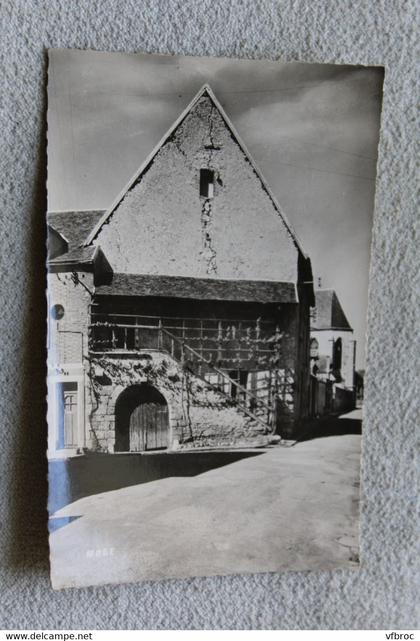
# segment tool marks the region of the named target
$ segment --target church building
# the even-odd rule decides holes
[[[336,292],[331,289],[315,289],[315,306],[311,312],[311,335],[310,344],[311,372],[319,381],[330,382],[332,386],[332,405],[328,410],[340,411],[353,409],[355,402],[355,371],[356,343],[353,330],[344,312]]]
[[[209,86],[201,89],[106,211],[48,212],[49,239],[48,278],[49,457],[68,457],[92,450],[109,453],[217,447],[257,446],[295,437],[309,412],[310,349],[310,308],[315,306],[311,263],[266,182]]]

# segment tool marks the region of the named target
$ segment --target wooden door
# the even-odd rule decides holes
[[[141,451],[167,448],[168,444],[168,409],[165,401],[149,400],[145,399],[137,406],[131,412],[129,424],[129,445],[130,451]]]

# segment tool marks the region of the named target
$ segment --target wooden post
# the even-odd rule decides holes
[[[158,328],[158,337],[157,346],[158,350],[162,349],[162,321],[163,320],[159,319]]]
[[[279,392],[279,388],[278,369],[274,369],[275,375],[275,387],[273,403],[272,427],[272,431],[273,435],[276,431],[277,427],[277,418],[278,404]]]

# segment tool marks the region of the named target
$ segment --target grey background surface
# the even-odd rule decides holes
[[[418,23],[415,1],[283,1],[253,0],[210,1],[126,1],[5,0],[1,8],[1,48],[2,78],[1,107],[3,151],[0,157],[1,193],[0,229],[1,293],[0,407],[1,443],[1,525],[0,628],[365,628],[417,628],[419,621],[415,585],[420,573],[416,553],[416,436],[418,365],[418,264],[416,248],[415,145],[418,86],[414,63],[418,48],[414,37]],[[361,571],[270,574],[159,582],[53,592],[49,584],[46,500],[45,348],[44,251],[46,195],[46,49],[54,47],[242,57],[325,62],[384,64],[386,68],[369,299],[367,375],[362,471]]]

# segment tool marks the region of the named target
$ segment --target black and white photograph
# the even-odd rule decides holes
[[[48,400],[49,536],[52,585],[55,589],[147,580],[251,573],[359,568],[359,502],[369,265],[384,68],[376,67],[51,49],[48,57]]]

